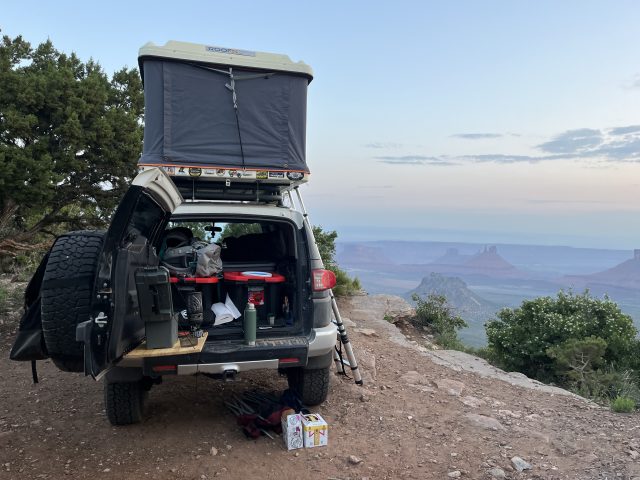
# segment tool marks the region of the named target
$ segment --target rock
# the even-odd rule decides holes
[[[210,453],[212,456],[216,456],[218,454],[218,450],[214,447],[211,447]]]
[[[361,394],[360,399],[361,402],[365,403],[370,401],[370,397],[369,396],[365,394]]]
[[[450,472],[447,474],[449,478],[460,478],[462,474],[461,473],[460,471],[456,470],[451,472]]]
[[[470,407],[474,408],[478,408],[481,406],[485,405],[486,402],[483,400],[473,396],[466,396],[459,399],[464,404]]]
[[[399,378],[410,386],[419,390],[425,393],[433,393],[435,390],[429,386],[431,383],[429,379],[425,376],[416,371],[408,371]]]
[[[408,371],[400,377],[400,380],[408,384],[413,385],[429,385],[430,383],[426,376],[416,371]]]
[[[517,456],[511,457],[511,461],[516,470],[519,472],[532,469],[532,465],[527,462],[521,458]]]
[[[361,463],[362,463],[363,460],[356,456],[352,455],[351,454],[348,458],[348,462],[353,465],[357,465]]]
[[[631,458],[635,460],[636,459],[640,456],[640,453],[635,450],[631,449],[627,451],[627,452]]]
[[[483,415],[477,414],[467,414],[466,417],[473,425],[483,428],[496,431],[500,430],[504,430],[505,428],[499,421],[491,417]]]
[[[379,335],[376,331],[376,330],[369,328],[354,328],[353,331],[360,333],[366,336],[373,337],[379,337]]]
[[[446,391],[449,395],[454,396],[460,396],[465,387],[463,383],[456,380],[450,379],[439,379],[434,382],[438,389]]]
[[[496,467],[494,468],[493,468],[489,471],[489,475],[493,478],[500,479],[505,479],[506,477],[505,471],[500,468]]]
[[[102,471],[105,473],[107,473],[111,471],[111,470],[110,468],[106,468]]]
[[[345,327],[356,327],[357,325],[355,322],[350,319],[346,317],[342,317],[342,321]]]
[[[376,362],[376,357],[372,354],[365,350],[361,349],[357,353],[357,359],[360,369],[361,367],[363,378],[366,383],[370,383],[375,380],[377,375]]]

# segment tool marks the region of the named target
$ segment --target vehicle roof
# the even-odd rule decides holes
[[[238,203],[206,201],[199,202],[183,202],[173,213],[173,217],[201,216],[205,217],[212,216],[245,216],[268,217],[274,219],[289,220],[295,223],[298,229],[303,227],[303,215],[299,212],[286,207],[281,207],[269,204]]]
[[[187,61],[218,65],[242,67],[251,69],[272,70],[307,76],[310,82],[313,77],[313,72],[310,66],[301,61],[293,62],[287,55],[230,48],[176,41],[171,40],[160,46],[150,41],[139,49],[139,62],[150,57],[163,58],[181,61]]]

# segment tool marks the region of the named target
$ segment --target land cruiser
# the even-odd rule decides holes
[[[61,370],[84,373],[104,382],[106,412],[111,423],[118,425],[140,422],[145,393],[166,375],[204,375],[226,379],[248,370],[263,369],[286,374],[289,384],[307,405],[319,404],[326,399],[337,332],[332,316],[330,289],[335,285],[335,275],[324,269],[307,217],[295,208],[291,193],[309,178],[305,157],[306,87],[313,77],[309,66],[293,62],[286,56],[169,41],[164,47],[148,43],[140,51],[140,65],[145,87],[145,123],[144,150],[139,162],[139,172],[120,203],[106,232],[72,232],[58,237],[28,287],[26,301],[40,319],[46,353]],[[12,353],[28,344],[22,327]],[[247,341],[247,329],[253,328],[254,338]],[[247,328],[250,316],[256,323]]]

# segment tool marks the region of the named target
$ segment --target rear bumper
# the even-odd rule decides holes
[[[332,351],[336,344],[337,338],[337,326],[333,323],[331,323],[325,327],[314,329],[314,335],[309,344],[309,351],[308,356],[313,357],[325,355],[329,352]]]
[[[246,371],[261,369],[279,369],[279,360],[277,359],[267,360],[247,361],[216,363],[195,364],[185,365],[178,365],[177,370],[177,375],[192,375],[198,373],[217,374],[221,375],[231,372],[235,374]]]
[[[189,355],[152,357],[144,358],[138,363],[123,361],[119,363],[119,367],[142,367],[144,375],[154,376],[167,374],[190,375],[198,373],[217,374],[237,373],[247,371],[261,369],[276,369],[308,365],[310,361],[327,355],[333,351],[337,338],[337,327],[332,323],[325,327],[314,329],[310,337],[299,337],[264,339],[259,339],[253,347],[246,346],[241,342],[207,342],[201,353]]]

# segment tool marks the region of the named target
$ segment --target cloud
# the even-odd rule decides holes
[[[565,154],[572,154],[579,153],[587,149],[595,147],[602,143],[603,139],[602,131],[598,130],[583,128],[584,129],[569,130],[554,137],[549,141],[538,145],[538,148],[548,153]]]
[[[610,129],[608,133],[615,136],[628,134],[631,133],[636,133],[636,132],[640,133],[640,125],[630,125],[632,126],[618,127]]]
[[[494,154],[483,154],[479,155],[466,155],[458,158],[469,160],[481,163],[487,162],[500,163],[507,163],[528,162],[532,163],[542,161],[544,157],[516,155]]]
[[[451,135],[451,137],[456,138],[471,140],[487,139],[491,139],[500,138],[504,136],[503,134],[495,133],[460,133]]]
[[[536,163],[545,161],[568,160],[590,160],[593,165],[595,160],[601,165],[616,163],[640,162],[640,125],[631,125],[605,129],[595,129],[585,128],[568,130],[535,147],[542,153],[538,155],[522,155],[499,153],[455,156],[451,155],[423,155],[419,154],[396,156],[378,156],[373,158],[379,162],[395,165],[422,166],[449,166],[473,163],[496,163],[501,164],[524,163]]]
[[[403,144],[392,142],[374,142],[372,143],[364,144],[365,148],[380,149],[394,149],[401,148]]]
[[[418,155],[405,155],[403,156],[383,156],[373,157],[380,162],[393,165],[427,165],[444,166],[457,165],[446,157],[441,157]]]

